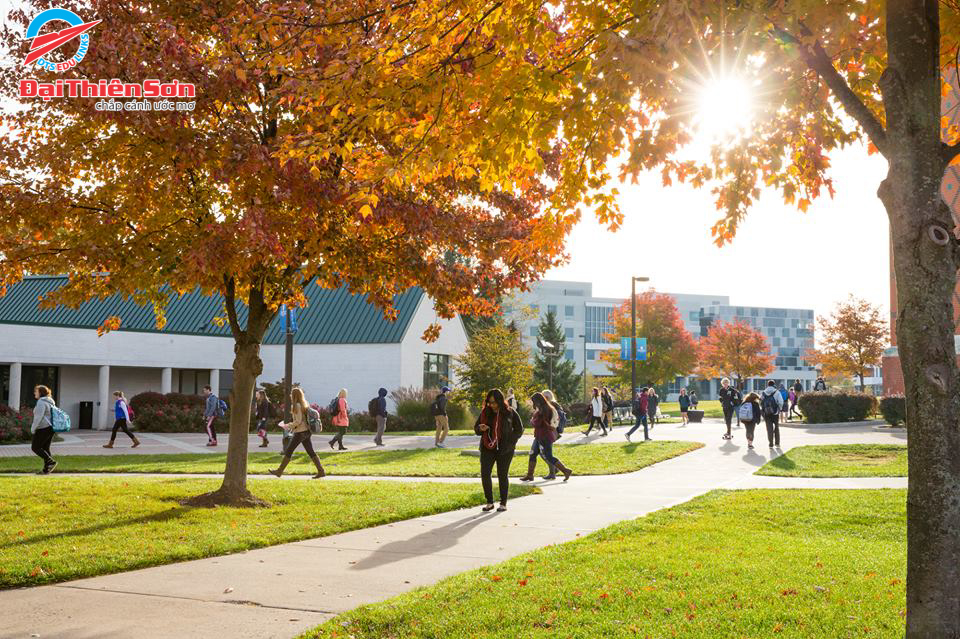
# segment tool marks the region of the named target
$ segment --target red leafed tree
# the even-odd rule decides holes
[[[572,81],[576,68],[564,67],[577,41],[575,30],[564,32],[563,20],[533,6],[497,7],[482,3],[421,2],[369,6],[365,3],[288,1],[139,3],[105,0],[95,4],[66,0],[56,5],[102,22],[90,31],[91,45],[84,60],[60,78],[116,79],[130,83],[157,77],[196,85],[194,111],[99,111],[90,98],[31,99],[5,117],[0,150],[0,292],[25,274],[66,273],[70,281],[44,303],[75,305],[92,297],[120,293],[154,306],[160,328],[169,297],[196,289],[224,297],[223,318],[236,340],[227,468],[221,488],[193,503],[262,504],[246,489],[247,435],[253,387],[262,369],[259,345],[280,304],[304,305],[306,283],[367,294],[389,317],[394,294],[418,285],[434,300],[439,316],[492,313],[499,292],[528,284],[561,258],[564,236],[580,215],[573,206],[604,182],[606,145],[598,146],[591,108],[569,109],[542,97]],[[11,12],[0,41],[15,58],[25,57],[29,45],[23,36],[30,19],[51,3],[34,0]],[[52,74],[11,64],[0,69],[0,91],[12,97],[22,76],[53,80]],[[564,124],[564,155],[556,152],[560,124]],[[600,193],[593,203],[607,208],[612,196]],[[122,318],[109,318],[104,329],[122,328]],[[560,187],[547,189],[544,174]],[[436,337],[436,324],[424,336]]]
[[[636,362],[637,384],[664,384],[693,371],[697,363],[696,344],[685,326],[672,297],[652,290],[636,296],[636,337],[647,339],[647,360]],[[610,320],[614,330],[604,338],[618,342],[620,337],[630,337],[632,321],[630,299],[612,311]],[[629,388],[631,383],[631,361],[620,359],[620,349],[605,350],[600,356],[616,378],[624,387]]]
[[[744,379],[763,376],[774,370],[773,355],[769,354],[770,347],[764,334],[740,319],[731,323],[719,322],[709,328],[708,334],[700,339],[698,347],[699,363],[699,374],[707,378],[729,377],[735,380],[736,387],[742,389]]]

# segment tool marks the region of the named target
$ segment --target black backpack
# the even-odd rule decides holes
[[[379,396],[369,400],[368,405],[368,414],[372,416],[379,416]]]
[[[328,406],[328,411],[332,417],[339,413],[339,396],[335,396],[331,401]]]
[[[557,432],[561,434],[564,432],[566,424],[568,419],[566,414],[563,410],[558,403],[553,403],[552,406],[557,411],[558,417],[558,421]]]
[[[779,407],[773,394],[767,394],[765,393],[762,400],[762,405],[763,415],[771,417],[778,415],[780,411]]]
[[[433,402],[430,406],[430,410],[431,416],[438,416],[442,415],[442,411],[440,407],[440,400],[441,396],[438,396]]]

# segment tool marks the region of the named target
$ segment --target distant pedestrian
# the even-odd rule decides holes
[[[698,402],[699,401],[695,390],[690,390],[689,394],[690,410],[697,410]]]
[[[141,445],[139,441],[129,428],[132,424],[129,407],[122,391],[117,390],[113,394],[115,401],[115,420],[109,442],[103,445],[104,448],[113,448],[118,430],[122,430],[132,440],[132,444],[131,448],[135,448]]]
[[[449,387],[443,386],[440,393],[436,398],[431,406],[431,411],[434,416],[436,430],[435,437],[435,447],[440,448],[444,448],[443,443],[448,435],[449,431],[449,424],[447,411]]]
[[[768,439],[769,447],[773,448],[780,445],[779,417],[783,403],[783,399],[774,381],[770,380],[762,393],[761,402],[761,408],[766,427]]]
[[[531,419],[534,432],[534,440],[528,458],[528,465],[527,474],[519,479],[523,481],[533,481],[538,456],[542,456],[548,466],[548,473],[543,479],[552,480],[556,478],[556,471],[560,470],[564,475],[564,481],[567,481],[572,474],[571,470],[565,466],[553,455],[553,444],[557,438],[557,429],[559,425],[559,414],[557,410],[546,398],[542,393],[536,392],[531,398],[534,409]]]
[[[800,379],[796,379],[793,388],[794,391],[798,397],[802,393],[804,389],[803,384]]]
[[[374,438],[374,442],[376,446],[384,446],[383,437],[385,431],[387,418],[388,418],[386,398],[388,392],[386,388],[381,387],[378,391],[378,397],[372,399],[368,408],[372,409],[370,414],[375,418],[377,426],[376,434]]]
[[[813,388],[813,391],[818,392],[827,392],[827,384],[822,376],[818,376]]]
[[[498,389],[492,389],[487,393],[484,405],[475,424],[475,433],[481,437],[480,446],[480,467],[482,486],[487,503],[481,510],[488,512],[494,509],[491,473],[496,464],[500,502],[499,512],[505,511],[509,489],[509,469],[513,459],[516,444],[523,432],[523,423],[518,413],[508,406],[502,392]]]
[[[514,388],[508,388],[508,392],[506,398],[506,402],[509,407],[514,410],[518,410],[518,403],[515,397]]]
[[[203,394],[205,397],[204,417],[208,438],[207,446],[217,446],[217,434],[215,428],[215,420],[223,415],[220,405],[220,401],[216,394],[213,393],[211,386],[205,385],[203,389]]]
[[[779,383],[778,390],[780,394],[782,401],[780,409],[781,413],[780,420],[782,422],[786,422],[788,418],[789,404],[789,391],[785,387],[783,383]]]
[[[291,431],[292,435],[283,452],[283,456],[280,466],[276,469],[267,471],[280,478],[289,463],[296,448],[302,444],[305,451],[313,462],[317,472],[311,477],[315,479],[324,477],[326,473],[312,445],[311,437],[314,430],[318,432],[322,429],[319,412],[315,409],[310,407],[301,388],[293,388],[291,392],[291,408],[292,420],[290,424],[281,423],[282,428]]]
[[[799,395],[795,390],[791,389],[789,396],[790,405],[788,419],[792,419],[795,414],[799,419],[803,419],[803,416],[801,412],[798,407]]]
[[[657,420],[658,407],[660,399],[656,392],[655,388],[651,386],[648,390],[648,406],[647,411],[651,430],[652,430]]]
[[[337,410],[332,413],[331,422],[337,433],[329,442],[330,447],[334,449],[334,444],[338,443],[338,450],[347,450],[343,443],[343,438],[349,425],[347,397],[347,389],[341,389],[338,394],[337,405]]]
[[[268,447],[269,443],[267,434],[268,432],[268,421],[273,415],[273,406],[263,389],[257,391],[256,396],[256,402],[255,415],[257,427],[257,434],[261,437],[262,441],[259,447]]]
[[[737,410],[739,419],[745,428],[748,445],[748,449],[754,449],[753,443],[756,425],[760,422],[762,414],[760,403],[760,397],[754,392],[750,392],[743,400]]]
[[[56,467],[57,463],[50,453],[50,447],[54,437],[53,422],[53,410],[56,406],[48,387],[38,384],[34,389],[34,396],[37,400],[33,413],[33,418],[31,426],[31,450],[44,461],[43,469],[37,474],[49,474]]]
[[[728,440],[732,439],[732,424],[733,418],[742,400],[742,396],[739,390],[731,386],[729,378],[724,377],[721,381],[721,388],[718,395],[722,410],[726,427],[726,432],[722,438]]]
[[[630,442],[630,436],[642,425],[644,429],[644,441],[650,441],[648,425],[648,419],[649,397],[647,388],[643,387],[636,392],[632,404],[632,412],[636,419],[634,426],[626,433],[626,440]]]
[[[608,388],[605,385],[602,389],[601,395],[603,415],[603,423],[605,427],[604,436],[607,436],[607,429],[612,430],[613,426],[613,420],[614,402],[611,394]]]
[[[548,389],[541,391],[544,397],[551,405],[557,413],[558,417],[557,435],[557,439],[561,438],[561,437],[566,425],[567,419],[566,413],[560,404],[556,400],[552,391]]]
[[[595,424],[601,427],[604,437],[608,433],[603,421],[603,406],[599,389],[595,387],[592,390],[592,398],[589,406],[590,418],[588,429],[582,433],[588,436]]]
[[[689,423],[688,414],[687,414],[690,408],[690,397],[688,396],[686,388],[681,388],[678,399],[678,401],[682,424],[686,424]]]

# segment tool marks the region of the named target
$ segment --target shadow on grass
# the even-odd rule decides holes
[[[774,468],[786,471],[790,471],[796,468],[796,463],[790,458],[788,453],[785,453],[769,461],[769,465]]]

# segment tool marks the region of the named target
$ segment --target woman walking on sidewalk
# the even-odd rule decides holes
[[[311,421],[319,432],[321,428],[319,413],[310,407],[301,388],[293,388],[291,392],[291,407],[292,421],[289,425],[281,423],[281,427],[291,430],[292,435],[283,453],[283,458],[280,465],[277,469],[267,471],[280,478],[289,463],[296,448],[302,444],[304,449],[313,462],[317,471],[312,478],[320,478],[325,476],[325,472],[312,445],[311,436]]]
[[[331,449],[334,448],[334,443],[338,443],[338,450],[347,450],[343,443],[343,438],[349,425],[347,398],[347,389],[340,389],[338,396],[338,410],[331,418],[332,423],[338,433],[329,442]]]
[[[688,417],[687,413],[691,404],[690,398],[687,394],[686,388],[681,388],[678,400],[679,408],[682,421],[682,425],[686,425],[688,422]]]
[[[542,456],[548,466],[548,473],[544,480],[552,480],[556,478],[556,471],[560,470],[564,475],[564,481],[567,481],[572,474],[571,470],[563,465],[553,454],[553,444],[557,438],[557,428],[559,424],[559,416],[556,410],[546,399],[542,393],[537,392],[530,398],[535,409],[531,419],[534,431],[534,442],[529,453],[527,474],[519,481],[533,481],[538,456]]]
[[[44,460],[43,469],[37,474],[50,474],[57,464],[50,452],[50,446],[54,436],[53,425],[53,409],[56,405],[50,394],[50,389],[42,384],[34,387],[34,396],[37,400],[33,413],[33,419],[31,427],[32,438],[31,445],[32,452]]]
[[[129,407],[122,391],[117,390],[113,394],[115,401],[115,420],[109,442],[103,445],[103,448],[113,448],[118,431],[122,429],[125,434],[129,436],[132,441],[132,448],[137,448],[140,444],[139,440],[133,435],[129,428],[132,423]]]
[[[257,390],[256,414],[257,434],[262,438],[262,442],[258,447],[268,447],[269,442],[267,435],[268,422],[269,418],[273,416],[273,405],[269,400],[264,390]]]
[[[523,431],[523,423],[518,413],[507,405],[503,393],[498,389],[493,389],[487,393],[484,406],[475,424],[475,433],[481,437],[480,448],[480,464],[481,480],[487,503],[481,510],[488,512],[494,509],[491,473],[496,464],[500,501],[498,512],[506,511],[509,488],[509,468],[513,459],[516,443]]]
[[[590,406],[590,420],[588,429],[582,433],[588,436],[595,424],[599,425],[603,432],[604,437],[608,434],[602,418],[603,410],[602,400],[598,388],[594,387],[592,390],[592,398]]]
[[[745,396],[742,402],[737,409],[739,419],[746,429],[746,437],[748,444],[748,449],[754,449],[753,443],[756,425],[760,422],[762,418],[759,394],[752,392]]]

